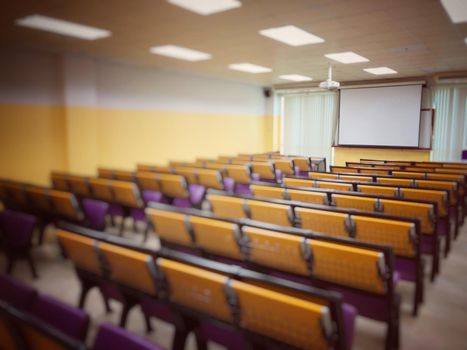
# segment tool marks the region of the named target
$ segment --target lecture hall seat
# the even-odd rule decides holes
[[[55,328],[72,338],[81,341],[85,341],[89,325],[89,316],[84,311],[66,304],[54,298],[44,295],[39,294],[35,299],[28,310],[29,313],[42,321]]]
[[[106,202],[90,198],[84,198],[82,201],[82,205],[84,213],[85,213],[86,221],[87,226],[93,229],[98,230],[104,230],[106,226],[106,218],[109,212],[110,205]]]
[[[159,346],[154,344],[143,338],[123,329],[107,323],[101,325],[95,340],[92,350],[161,350],[163,349]]]
[[[37,219],[31,215],[19,212],[9,210],[0,211],[0,233],[3,237],[3,249],[7,257],[7,273],[11,273],[16,261],[21,258],[26,259],[30,267],[33,277],[37,279],[38,275],[31,252],[32,244],[32,237],[37,225]]]
[[[7,275],[2,274],[0,277],[0,299],[9,304],[21,310],[28,309],[36,297],[37,293],[35,289],[24,283],[18,280]]]

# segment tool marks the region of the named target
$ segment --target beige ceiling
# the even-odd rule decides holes
[[[399,71],[399,77],[425,76],[435,72],[467,70],[467,45],[463,42],[467,34],[467,23],[453,24],[438,0],[243,0],[240,8],[208,16],[201,16],[170,4],[163,0],[50,0],[32,1],[3,1],[0,16],[0,47],[38,49],[47,51],[85,54],[100,58],[171,70],[182,71],[263,85],[283,83],[277,76],[284,74],[302,74],[311,76],[318,81],[325,79],[328,61],[323,54],[344,51],[353,51],[370,59],[370,62],[346,65],[334,62],[334,79],[341,81],[365,80],[379,78],[361,70],[370,67],[387,66]],[[111,30],[113,34],[110,38],[93,41],[86,41],[15,26],[15,19],[32,14],[40,14]],[[269,39],[258,34],[258,30],[290,24],[295,25],[325,39],[325,43],[294,47]],[[173,44],[211,53],[214,59],[192,63],[149,54],[149,46]],[[273,68],[273,72],[256,75],[228,70],[227,64],[249,62]]]

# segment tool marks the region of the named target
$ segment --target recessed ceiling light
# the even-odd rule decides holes
[[[353,52],[349,51],[349,52],[334,53],[330,54],[326,54],[325,57],[345,64],[358,63],[363,62],[367,62],[370,60]]]
[[[283,75],[279,76],[280,79],[292,81],[299,82],[307,81],[311,81],[313,79],[310,77],[297,74],[286,74],[288,75]]]
[[[210,54],[190,49],[178,46],[172,45],[167,45],[163,46],[151,47],[150,50],[151,53],[170,57],[183,60],[192,61],[196,61],[207,60],[212,57]]]
[[[467,37],[463,39],[465,40],[464,41],[467,46]]]
[[[96,40],[111,36],[111,32],[110,31],[93,27],[72,22],[40,15],[31,15],[16,20],[15,22],[17,25],[46,31],[87,40]]]
[[[467,22],[467,1],[463,0],[441,0],[441,2],[443,6],[448,14],[450,18],[453,23],[458,23]]]
[[[259,73],[263,73],[270,72],[273,70],[270,68],[261,66],[249,63],[239,63],[237,64],[230,64],[228,67],[229,69],[241,71],[255,74]]]
[[[393,74],[397,74],[398,72],[390,68],[386,67],[377,67],[373,68],[369,68],[363,69],[365,71],[372,74],[377,75],[384,75]]]
[[[271,28],[258,31],[262,35],[270,38],[287,44],[293,46],[298,46],[312,44],[320,43],[324,42],[324,39],[303,30],[295,26],[291,25],[286,26]]]
[[[183,8],[201,15],[209,15],[220,12],[240,7],[241,6],[241,2],[237,0],[168,0],[168,2],[172,4]]]

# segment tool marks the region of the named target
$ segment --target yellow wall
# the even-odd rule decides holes
[[[50,170],[61,170],[84,174],[95,174],[98,166],[105,166],[126,169],[134,169],[137,162],[145,163],[164,164],[170,160],[193,160],[197,157],[215,157],[221,154],[234,155],[241,152],[246,153],[263,152],[271,149],[272,118],[263,116],[228,115],[114,109],[106,108],[29,106],[19,105],[0,105],[0,176],[15,179],[43,184],[48,184]]]
[[[256,116],[208,114],[79,107],[57,107],[34,105],[0,105],[0,177],[12,178],[35,183],[48,184],[50,170],[61,170],[94,175],[98,166],[103,166],[126,169],[134,169],[137,163],[165,164],[168,160],[193,160],[197,157],[215,157],[222,154],[229,155],[270,151],[274,148],[274,124],[278,119],[271,116]],[[355,148],[335,147],[334,152],[334,164],[343,165],[347,161],[358,161],[362,158],[429,161],[430,152],[418,150]]]
[[[426,161],[430,160],[430,151],[424,150],[395,149],[386,149],[364,148],[335,147],[334,147],[333,149],[334,153],[334,165],[345,165],[346,161],[354,162],[354,161],[358,162],[362,158],[388,160],[403,160]]]
[[[279,150],[279,139],[278,134],[276,128],[278,128],[278,122],[279,118],[269,115],[264,118],[264,131],[265,137],[264,151],[270,151]]]
[[[99,158],[98,139],[98,118],[99,114],[97,108],[77,107],[66,107],[65,110],[67,155],[67,170],[74,173],[92,175],[96,173],[96,167]]]
[[[114,109],[100,109],[98,113],[99,129],[98,145],[99,155],[99,165],[104,166],[124,168],[133,168],[137,162],[165,164],[168,160],[193,160],[197,157],[215,157],[221,154],[230,154],[234,155],[240,152],[265,152],[265,116],[226,115],[151,111],[145,111]]]
[[[42,183],[48,183],[49,174],[51,170],[66,170],[65,125],[63,115],[63,108],[59,107],[32,105],[0,105],[0,177],[16,179],[29,182]]]

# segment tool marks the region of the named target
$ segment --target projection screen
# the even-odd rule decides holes
[[[419,147],[419,137],[421,106],[422,85],[409,85],[405,86],[377,87],[341,89],[340,94],[340,101],[338,143],[342,146],[348,145],[371,146],[414,147]]]

